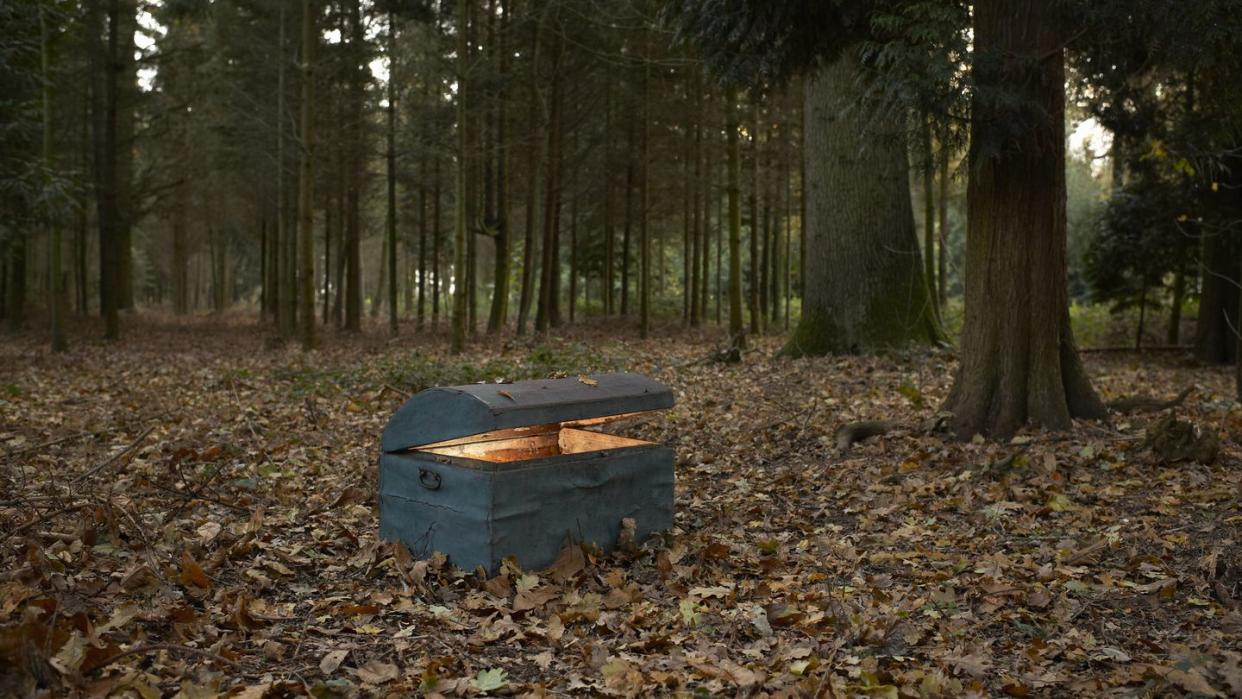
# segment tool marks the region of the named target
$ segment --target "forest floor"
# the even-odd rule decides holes
[[[278,346],[247,317],[217,319],[125,318],[123,341],[104,345],[96,328],[80,329],[69,355],[51,355],[36,335],[0,338],[0,694],[283,697],[293,695],[711,694],[864,697],[1242,696],[1242,417],[1234,404],[1230,373],[1171,354],[1090,354],[1086,364],[1105,399],[1141,393],[1167,397],[1193,389],[1176,414],[1222,436],[1215,464],[1161,463],[1143,438],[1160,413],[1116,416],[1113,425],[1082,424],[1065,434],[1027,433],[1008,443],[956,442],[933,429],[954,365],[950,351],[791,361],[774,357],[778,339],[759,340],[739,365],[706,361],[719,335],[664,328],[646,342],[600,322],[548,339],[479,340],[462,358],[447,358],[445,337],[406,329],[397,341],[377,327],[361,338],[332,335],[313,354]],[[569,550],[550,571],[512,571],[487,581],[436,560],[421,562],[377,539],[376,466],[379,433],[406,393],[436,384],[567,375],[609,368],[645,373],[675,388],[677,407],[633,427],[637,436],[671,445],[677,452],[676,530],[635,550],[600,556]],[[845,421],[896,420],[903,426],[840,453],[833,434]]]

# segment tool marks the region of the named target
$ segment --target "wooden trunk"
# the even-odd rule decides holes
[[[539,569],[554,563],[566,539],[613,549],[625,517],[634,519],[638,541],[673,525],[673,450],[663,446],[599,431],[602,426],[639,413],[671,407],[674,399],[669,389],[640,376],[607,373],[582,380],[575,378],[433,389],[414,396],[401,407],[385,429],[380,467],[380,536],[385,540],[400,540],[419,558],[443,551],[456,566],[469,571],[480,565],[493,574],[510,555],[525,569]]]

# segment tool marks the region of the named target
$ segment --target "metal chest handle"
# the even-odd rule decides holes
[[[433,471],[428,470],[424,468],[419,468],[419,481],[422,486],[429,490],[438,490],[441,486],[441,478],[439,474]]]

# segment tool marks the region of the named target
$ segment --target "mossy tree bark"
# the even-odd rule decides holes
[[[855,49],[847,48],[838,59],[804,81],[805,136],[804,153],[805,256],[804,302],[801,320],[782,352],[787,356],[863,353],[880,349],[940,341],[941,334],[924,276],[909,193],[904,117],[900,111],[873,112],[857,106],[862,88]]]
[[[1029,421],[1052,430],[1070,427],[1074,418],[1104,418],[1107,412],[1090,385],[1075,347],[1069,321],[1066,270],[1066,218],[1063,45],[1052,6],[1037,0],[995,0],[975,6],[976,80],[981,95],[1018,91],[1017,100],[975,99],[972,110],[967,246],[965,268],[965,320],[961,341],[961,364],[945,408],[954,414],[951,424],[958,436],[1007,437]]]

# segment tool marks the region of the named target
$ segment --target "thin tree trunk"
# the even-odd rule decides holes
[[[571,196],[570,233],[570,266],[568,306],[568,316],[570,324],[575,321],[578,292],[579,261],[578,240],[579,205],[579,194],[576,189]]]
[[[480,213],[480,185],[483,177],[484,149],[480,144],[480,131],[478,124],[486,121],[485,113],[478,105],[479,100],[474,88],[475,82],[472,75],[470,83],[463,95],[467,118],[464,124],[467,141],[468,163],[470,167],[467,171],[465,213],[467,230],[466,266],[464,276],[467,292],[467,303],[468,315],[467,326],[470,339],[476,339],[478,332],[478,239],[482,217]],[[478,0],[463,0],[467,7],[466,33],[468,65],[474,66],[477,59],[476,17]]]
[[[640,159],[641,175],[640,212],[640,249],[641,259],[640,282],[640,337],[646,339],[650,333],[651,318],[650,309],[652,296],[651,283],[651,245],[648,222],[650,217],[649,196],[649,149],[650,135],[649,90],[651,61],[644,55],[644,70],[642,82],[642,126]],[[644,36],[644,49],[649,49],[651,42]]]
[[[97,158],[101,173],[98,179],[97,191],[100,253],[100,300],[101,312],[105,319],[105,339],[119,339],[119,244],[119,222],[117,180],[117,160],[118,74],[122,68],[119,56],[119,0],[110,0],[107,15],[107,51],[104,58],[105,84],[104,94],[102,152]]]
[[[51,350],[55,353],[65,352],[67,348],[64,323],[65,305],[62,286],[62,227],[57,215],[49,205],[46,214],[50,234],[49,269],[51,332]],[[39,15],[41,55],[43,130],[42,155],[46,172],[51,173],[55,168],[52,115],[52,78],[50,68],[50,35],[46,17],[47,9],[39,7]]]
[[[749,194],[750,228],[749,243],[748,294],[750,333],[758,335],[761,331],[760,294],[760,251],[759,246],[760,222],[758,204],[758,193],[760,168],[759,115],[758,96],[752,94],[750,98],[751,108],[751,122],[749,126],[751,141],[750,157],[751,173],[751,186]]]
[[[534,298],[535,270],[535,230],[537,218],[538,188],[541,172],[540,144],[541,138],[539,118],[540,82],[538,67],[541,48],[542,19],[540,15],[537,0],[531,0],[531,45],[529,84],[529,96],[527,122],[529,131],[528,170],[526,179],[525,234],[517,332],[520,336],[525,333],[531,305]]]
[[[338,330],[344,328],[344,311],[346,303],[346,272],[349,242],[347,228],[348,209],[347,178],[345,164],[348,155],[339,146],[335,150],[336,158],[336,177],[334,177],[335,200],[337,228],[336,243],[337,248],[336,263],[334,272],[335,288],[332,310],[333,323]]]
[[[682,178],[683,256],[683,274],[682,279],[683,285],[682,324],[689,326],[692,302],[692,297],[690,293],[691,283],[691,258],[690,254],[694,212],[692,201],[693,196],[692,192],[693,186],[691,163],[693,156],[693,127],[686,129],[684,136],[685,144],[682,166]]]
[[[119,52],[116,56],[118,81],[116,94],[117,106],[115,165],[116,219],[115,223],[116,235],[115,255],[116,271],[116,305],[119,310],[130,310],[134,308],[132,237],[136,211],[134,146],[136,126],[135,99],[137,91],[134,36],[136,27],[137,7],[135,0],[121,0],[119,19]]]
[[[784,194],[783,198],[784,208],[783,217],[784,241],[783,288],[782,293],[784,300],[783,328],[787,333],[790,329],[792,289],[791,279],[792,273],[792,232],[791,228],[792,210],[792,176],[789,164],[789,136],[786,130],[785,137]]]
[[[633,219],[633,193],[635,165],[634,161],[635,133],[635,117],[633,108],[631,103],[627,129],[624,218],[622,248],[621,301],[621,307],[620,312],[623,317],[629,314],[629,292],[630,284],[631,234]]]
[[[690,300],[690,325],[695,328],[700,324],[702,312],[700,289],[699,285],[702,274],[701,265],[701,244],[704,237],[705,223],[702,204],[703,195],[702,178],[703,171],[702,118],[703,93],[701,76],[696,75],[695,85],[696,89],[693,130],[694,146],[693,152],[694,170],[693,179],[688,181],[693,189],[692,206],[693,218],[690,245],[684,252],[689,261],[688,270],[688,283],[685,288]]]
[[[1181,312],[1186,288],[1185,261],[1185,250],[1179,250],[1173,283],[1171,304],[1166,342],[1169,346],[1176,346],[1180,341]]]
[[[361,262],[361,224],[360,211],[362,191],[363,145],[359,134],[363,128],[364,80],[358,60],[353,60],[349,66],[347,75],[346,120],[347,134],[343,146],[348,150],[345,156],[346,200],[345,225],[346,244],[345,315],[345,330],[351,332],[360,332],[363,309],[363,286]],[[361,54],[365,40],[361,16],[360,0],[348,0],[346,9],[349,38],[348,51],[352,54]]]
[[[428,229],[427,205],[428,189],[426,185],[426,158],[421,158],[420,163],[418,258],[417,263],[417,308],[416,313],[417,321],[416,326],[418,330],[424,329],[426,314],[426,297],[428,276],[427,255]]]
[[[1016,89],[1021,105],[1037,104],[1042,118],[1021,128],[1022,137],[994,148],[986,139],[996,135],[995,124],[1030,121],[1034,109],[1015,116],[1004,101],[974,99],[972,110],[965,301],[966,315],[962,333],[959,370],[944,408],[953,414],[950,426],[963,439],[977,434],[1006,438],[1029,421],[1050,429],[1070,428],[1073,417],[1104,418],[1107,412],[1091,386],[1076,350],[1069,319],[1066,268],[1064,85],[1063,40],[1055,7],[1040,0],[998,0],[975,6],[974,29],[976,56],[973,75],[981,93]]]
[[[389,74],[387,82],[387,151],[386,155],[387,193],[387,213],[386,220],[388,253],[387,257],[389,316],[389,329],[391,334],[395,336],[399,334],[397,298],[397,230],[395,151],[396,147],[396,65],[395,16],[390,6],[387,14]]]
[[[703,139],[704,161],[703,170],[699,182],[702,198],[700,248],[701,252],[699,292],[700,321],[706,322],[708,315],[711,248],[713,186],[713,140],[710,136],[713,132],[709,124],[705,122],[710,112],[710,98],[706,96],[698,104],[700,133],[707,130],[707,136]]]
[[[729,229],[729,306],[730,317],[729,328],[732,347],[740,349],[745,348],[746,341],[742,307],[741,254],[740,244],[741,232],[740,186],[741,173],[737,95],[735,88],[729,87],[726,93],[726,129],[728,156],[728,181],[727,186]]]
[[[76,312],[80,315],[85,315],[88,311],[87,251],[88,241],[88,210],[84,194],[76,210],[76,227],[74,245],[74,267],[76,302]],[[89,84],[86,89],[87,94],[82,101],[82,117],[80,128],[79,172],[86,174],[90,165],[90,114],[96,88],[93,80],[88,80]],[[88,10],[87,14],[88,22],[92,16],[92,12]],[[92,51],[89,41],[87,50]],[[0,291],[4,283],[0,282]],[[0,303],[1,310],[4,303]],[[92,22],[91,26],[97,26]]]
[[[329,323],[331,310],[331,284],[332,262],[331,250],[335,220],[334,216],[333,197],[325,192],[324,201],[324,244],[323,261],[324,259],[322,290],[323,295],[321,321],[325,326]]]
[[[612,93],[613,81],[609,80],[606,84],[604,147],[603,159],[604,197],[603,231],[605,238],[605,249],[604,272],[602,276],[603,292],[603,305],[605,314],[611,317],[615,312],[615,235],[613,217],[613,145],[612,112],[613,108]]]
[[[188,311],[189,292],[188,285],[188,250],[186,226],[186,218],[188,206],[188,179],[183,176],[177,183],[174,196],[172,258],[173,305],[175,314],[184,316]],[[264,291],[265,299],[270,291],[271,287],[267,286]]]
[[[388,272],[386,261],[388,256],[389,248],[387,236],[385,235],[381,241],[381,252],[377,267],[379,270],[379,275],[377,279],[372,303],[370,307],[370,318],[377,318],[380,311],[385,304]]]
[[[500,55],[499,84],[496,95],[496,188],[495,265],[493,296],[487,331],[494,334],[503,328],[508,319],[511,268],[510,251],[510,210],[511,198],[509,182],[508,159],[509,140],[507,124],[507,109],[508,97],[505,87],[509,78],[511,55],[507,48],[512,0],[500,0],[502,19],[498,42]]]
[[[930,296],[937,306],[939,297],[936,284],[935,225],[934,174],[935,176],[931,117],[924,114],[922,128],[922,166],[923,226],[924,242],[923,247],[924,277],[931,292]]]
[[[442,221],[441,210],[442,192],[440,159],[437,155],[434,161],[434,175],[432,236],[433,240],[432,263],[432,292],[431,307],[432,325],[434,329],[438,326],[441,304],[441,296],[442,280],[441,273]]]
[[[772,240],[771,211],[771,193],[769,185],[771,174],[766,167],[762,171],[762,176],[755,188],[762,187],[761,196],[762,204],[760,208],[761,220],[761,255],[761,261],[759,279],[759,306],[763,329],[766,330],[772,320],[771,307],[774,295],[771,290],[774,265],[774,254]],[[770,144],[770,131],[765,139]]]
[[[466,125],[467,117],[465,98],[467,90],[469,51],[467,36],[467,27],[469,19],[468,2],[462,1],[457,5],[456,48],[456,74],[458,89],[455,102],[457,137],[457,164],[455,194],[454,246],[452,335],[450,350],[452,354],[459,354],[464,350],[467,336],[468,308],[468,296],[466,270],[466,254],[468,230],[466,216],[467,181],[470,170]]]
[[[948,190],[950,174],[949,169],[949,148],[947,144],[947,138],[940,138],[939,156],[940,170],[937,207],[939,240],[938,241],[938,255],[937,292],[939,306],[943,308],[947,299],[947,261],[948,235],[947,220]]]
[[[277,73],[278,77],[276,125],[277,129],[277,158],[276,169],[277,191],[276,201],[277,217],[276,253],[273,257],[277,273],[277,282],[275,286],[278,330],[283,338],[291,338],[295,331],[293,267],[292,256],[294,238],[287,221],[286,199],[285,112],[286,88],[285,84],[286,48],[286,0],[279,0],[279,37]]]
[[[560,60],[561,47],[559,41],[553,46],[552,57],[549,104],[550,104],[548,132],[548,165],[545,181],[544,231],[542,257],[542,277],[535,323],[536,331],[545,332],[548,328],[559,325],[558,309],[560,269],[559,264],[559,238],[558,234],[561,196],[561,157],[562,135],[561,131],[562,107]]]
[[[715,194],[717,214],[716,241],[715,309],[715,321],[717,326],[721,326],[723,322],[722,308],[725,294],[723,286],[723,258],[725,247],[724,237],[726,226],[730,224],[726,218],[725,204],[728,196],[721,197],[718,192]],[[726,170],[728,167],[728,152],[725,156]],[[726,140],[726,149],[729,144]],[[730,108],[726,104],[726,109]],[[727,172],[725,176],[727,182]]]
[[[314,292],[314,248],[312,235],[313,215],[313,176],[314,139],[313,122],[314,78],[313,67],[316,33],[314,7],[311,0],[303,0],[301,73],[302,83],[301,89],[299,195],[298,209],[299,284],[300,338],[303,349],[313,349],[316,343]]]

